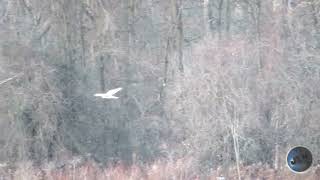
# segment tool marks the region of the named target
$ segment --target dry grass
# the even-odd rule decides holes
[[[236,169],[232,167],[223,173],[220,168],[211,172],[209,175],[197,175],[195,170],[194,172],[188,168],[191,162],[183,160],[177,160],[179,161],[171,162],[157,161],[150,165],[144,167],[136,165],[127,166],[120,163],[117,165],[110,167],[101,167],[91,161],[82,162],[76,165],[74,164],[67,164],[59,168],[55,167],[51,164],[48,164],[41,167],[34,167],[31,162],[26,162],[18,164],[13,167],[5,166],[0,167],[0,179],[7,180],[51,180],[99,180],[103,179],[108,180],[182,180],[194,179],[192,180],[201,179],[210,180],[221,179],[236,180],[237,176]],[[291,172],[286,168],[276,172],[274,169],[261,165],[252,165],[250,166],[241,167],[241,179],[246,180],[258,180],[289,179],[320,180],[320,167],[314,167],[306,173],[302,174],[295,174]]]

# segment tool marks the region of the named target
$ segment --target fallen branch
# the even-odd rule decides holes
[[[0,85],[4,84],[22,75],[22,73],[20,73],[12,77],[6,79],[2,81],[0,81]]]

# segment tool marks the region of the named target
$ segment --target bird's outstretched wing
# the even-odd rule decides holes
[[[115,89],[110,90],[105,94],[112,96],[118,92],[122,90],[122,88],[117,88]]]
[[[99,97],[103,96],[104,95],[106,94],[97,93],[95,94],[94,95],[94,96]]]
[[[118,99],[119,97],[114,96],[116,93],[122,90],[122,88],[117,88],[115,89],[109,90],[108,92],[104,93],[100,93],[94,94],[94,96],[103,98],[104,99]]]

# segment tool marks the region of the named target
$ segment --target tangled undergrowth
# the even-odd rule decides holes
[[[188,168],[191,162],[185,159],[181,159],[176,161],[156,161],[148,165],[140,165],[134,164],[129,166],[119,162],[113,165],[103,166],[89,160],[75,159],[69,160],[69,162],[58,167],[52,163],[50,163],[37,167],[33,166],[31,162],[25,162],[14,165],[2,164],[0,168],[0,179],[25,180],[40,180],[44,179],[49,180],[99,180],[103,179],[110,180],[160,180],[164,179],[169,180],[206,179],[210,180],[221,179],[236,180],[238,177],[235,166],[224,170],[221,168],[216,169],[207,174],[202,174]],[[316,180],[320,178],[320,166],[313,166],[309,171],[303,174],[295,174],[293,173],[285,167],[279,170],[274,170],[267,165],[257,164],[246,166],[241,166],[241,179],[245,180],[256,179],[272,180],[277,179],[288,180],[295,179]]]

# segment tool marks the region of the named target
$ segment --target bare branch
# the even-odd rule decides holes
[[[4,84],[12,80],[13,80],[18,77],[22,75],[22,73],[20,73],[12,77],[6,79],[2,81],[0,81],[0,85]]]

